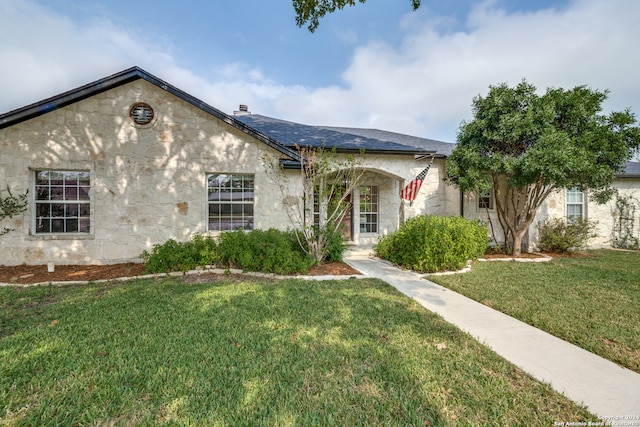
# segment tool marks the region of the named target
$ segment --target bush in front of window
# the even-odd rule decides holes
[[[547,218],[538,228],[540,249],[546,251],[564,253],[573,250],[578,250],[586,248],[589,240],[597,235],[594,232],[597,222],[582,218],[571,218],[566,220],[562,218],[557,218],[551,219]]]
[[[220,266],[238,268],[247,271],[255,271],[280,274],[303,274],[307,273],[312,264],[311,258],[303,252],[293,232],[286,232],[274,229],[267,230],[256,230],[245,232],[241,230],[221,234],[218,250]]]
[[[459,269],[465,266],[469,259],[477,259],[485,253],[489,241],[487,229],[482,222],[468,220],[461,217],[447,217],[431,215],[423,215],[408,220],[396,231],[380,239],[379,243],[374,246],[375,253],[382,258],[404,267],[420,272],[433,272]]]
[[[312,258],[303,251],[294,232],[270,229],[265,231],[261,230],[246,231],[238,230],[221,234],[217,243],[211,236],[196,235],[186,242],[181,242],[171,239],[162,244],[156,244],[150,252],[144,250],[140,257],[145,261],[145,273],[161,273],[175,271],[188,271],[200,266],[214,265],[223,268],[237,268],[248,271],[282,274],[306,274],[313,263]],[[331,240],[331,249],[327,260],[340,260],[345,248],[341,235],[336,231],[336,237]]]
[[[140,257],[145,261],[145,273],[156,273],[176,271],[186,271],[191,270],[199,266],[212,265],[217,264],[219,257],[216,242],[209,236],[195,235],[187,242],[178,242],[172,238],[163,244],[156,244],[150,252],[144,250]]]

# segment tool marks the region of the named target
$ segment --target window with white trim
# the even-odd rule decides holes
[[[36,171],[35,188],[35,225],[34,229],[35,234],[56,233],[90,233],[90,173],[86,171],[67,171],[47,170],[45,171]]]
[[[378,229],[378,186],[360,186],[359,206],[360,210],[360,233],[377,233]]]
[[[487,209],[491,210],[494,208],[493,191],[489,190],[488,192],[482,193],[478,195],[478,209]]]
[[[245,230],[253,230],[254,224],[254,176],[246,174],[232,174],[216,173],[207,175],[208,231],[224,231],[240,229]]]
[[[567,189],[566,194],[566,217],[569,219],[580,219],[585,217],[584,201],[585,201],[584,193],[575,187],[571,189]]]

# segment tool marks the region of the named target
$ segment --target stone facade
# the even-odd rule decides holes
[[[262,141],[149,82],[139,79],[0,130],[0,185],[10,187],[14,193],[31,192],[28,210],[7,223],[14,231],[2,237],[1,265],[56,263],[61,264],[94,264],[138,261],[142,251],[171,239],[183,241],[198,233],[220,234],[208,231],[207,175],[211,173],[248,174],[254,176],[254,229],[291,228],[292,224],[284,213],[283,199],[297,200],[302,194],[299,171],[288,170],[288,186],[283,195],[264,165],[265,159],[279,159],[282,154]],[[377,232],[360,231],[359,188],[354,195],[352,242],[369,244],[377,242],[378,236],[396,230],[401,219],[424,213],[455,214],[449,205],[450,192],[441,180],[444,168],[444,160],[437,160],[427,176],[419,196],[411,207],[399,199],[400,189],[423,169],[427,162],[415,160],[413,155],[380,155],[364,155],[361,166],[367,171],[362,185],[377,187],[379,195]],[[34,191],[37,171],[88,171],[90,178],[90,227],[88,233],[37,233]],[[129,115],[131,106],[142,101],[153,108],[155,118],[147,125],[136,125]]]
[[[283,216],[273,213],[281,210],[281,196],[269,183],[260,159],[265,154],[277,156],[277,152],[262,142],[151,84],[141,79],[127,84],[0,130],[0,185],[10,187],[15,194],[30,190],[29,209],[8,225],[16,230],[2,237],[1,265],[38,264],[52,261],[59,264],[108,263],[137,260],[142,251],[169,239],[186,240],[195,233],[205,232],[207,220],[207,174],[216,172],[250,174],[255,175],[255,228],[283,227]],[[35,234],[34,191],[35,172],[41,170],[72,171],[88,171],[90,175],[90,232],[85,234]],[[129,116],[130,107],[137,102],[144,102],[153,107],[155,115],[151,124],[143,126],[134,124]]]
[[[585,193],[584,212],[584,217],[596,223],[595,234],[597,235],[588,242],[592,248],[610,247],[614,231],[614,226],[619,216],[616,210],[616,196],[604,204],[598,204],[592,200]],[[546,202],[539,211],[534,224],[528,232],[532,236],[531,245],[535,250],[539,238],[536,225],[543,223],[546,218],[563,218],[567,216],[567,190],[559,190],[550,195]],[[619,178],[614,181],[613,186],[621,196],[630,196],[634,199],[636,206],[640,206],[640,178]],[[640,211],[636,210],[633,220],[633,229],[636,238],[640,238]]]
[[[296,157],[290,149],[139,69],[133,68],[88,86],[0,116],[0,188],[10,187],[14,195],[29,191],[28,211],[0,224],[0,228],[9,227],[16,230],[1,237],[0,265],[35,264],[101,264],[140,260],[141,252],[170,239],[184,241],[199,233],[220,234],[209,229],[208,177],[212,174],[232,174],[252,177],[252,227],[256,229],[276,228],[286,230],[294,226],[286,214],[285,204],[297,203],[303,195],[300,170],[287,170],[284,189],[276,183],[265,162]],[[442,154],[434,161],[413,204],[400,199],[400,190],[426,167],[428,160],[415,158],[413,148],[404,151],[382,150],[378,146],[378,154],[363,154],[360,166],[366,171],[362,187],[354,191],[350,238],[354,244],[375,244],[380,236],[395,231],[403,220],[423,214],[459,215],[492,223],[498,243],[503,242],[495,210],[480,209],[474,194],[461,195],[456,188],[444,182],[446,159]],[[37,176],[45,171],[83,172],[89,174],[89,228],[80,232],[42,232],[42,215],[37,213]],[[615,219],[614,202],[600,206],[588,201],[585,205],[586,216],[597,221],[599,237],[592,242],[595,247],[610,244]],[[566,217],[565,191],[553,194],[540,210],[525,239],[526,248],[537,249],[537,223],[548,217]],[[361,191],[376,191],[376,221],[373,227],[365,226],[368,212],[361,212]],[[622,194],[630,194],[640,201],[640,178],[618,179],[615,184]],[[153,108],[153,120],[143,125],[135,123],[130,113],[138,102]],[[79,97],[58,105],[71,93]],[[84,96],[89,86],[96,89]],[[633,229],[640,230],[637,219]]]

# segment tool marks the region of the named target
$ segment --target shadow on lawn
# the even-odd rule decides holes
[[[158,422],[242,424],[356,425],[371,424],[439,425],[462,419],[475,424],[516,424],[523,420],[539,420],[546,409],[560,411],[572,420],[587,419],[587,413],[563,398],[549,399],[550,388],[535,382],[446,322],[380,281],[371,279],[315,283],[297,280],[251,282],[227,281],[218,283],[187,285],[176,279],[155,282],[138,281],[112,286],[91,285],[61,293],[52,304],[39,308],[38,323],[20,324],[0,341],[0,350],[3,354],[1,390],[12,390],[11,401],[0,401],[7,409],[7,421],[47,420],[59,424],[94,423],[154,423]]]

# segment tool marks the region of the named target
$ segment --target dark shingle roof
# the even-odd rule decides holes
[[[442,142],[372,129],[364,129],[305,125],[255,114],[236,115],[236,118],[251,127],[289,147],[302,146],[335,148],[342,152],[357,152],[363,149],[366,153],[375,154],[379,153],[392,154],[432,155],[445,156],[449,154],[454,145]]]
[[[31,119],[125,84],[141,79],[150,83],[238,129],[250,135],[296,161],[300,160],[298,153],[294,150],[285,146],[279,142],[266,136],[233,117],[207,104],[195,97],[158,78],[138,67],[133,67],[96,81],[35,103],[0,115],[0,129]]]
[[[435,152],[437,157],[449,156],[456,144],[413,136],[387,131],[375,129],[347,128],[341,127],[322,127],[324,128],[347,133],[375,139],[382,141],[392,142],[431,152]]]
[[[627,178],[640,178],[640,162],[627,162],[625,166],[625,169],[623,173],[618,174],[618,177]]]

